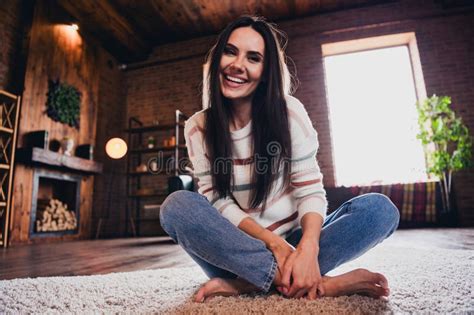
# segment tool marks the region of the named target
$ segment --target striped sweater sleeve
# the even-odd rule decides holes
[[[199,114],[203,118],[204,113],[200,112],[192,117],[185,123],[184,134],[189,157],[194,169],[194,175],[198,181],[198,192],[206,197],[213,207],[215,207],[221,214],[224,217],[237,227],[243,219],[250,216],[245,212],[235,203],[233,199],[229,197],[223,198],[219,198],[217,193],[214,189],[212,182],[210,163],[206,154],[203,125],[198,123]]]
[[[323,177],[316,159],[316,155],[319,147],[318,136],[304,107],[296,98],[291,97],[288,108],[290,121],[290,125],[292,145],[292,155],[291,164],[292,168],[291,175],[291,185],[293,189],[293,195],[297,203],[298,217],[298,221],[301,225],[301,220],[304,215],[309,212],[313,212],[319,214],[324,220],[327,212],[327,204],[326,193],[323,186]]]

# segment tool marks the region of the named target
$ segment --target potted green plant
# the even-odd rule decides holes
[[[451,103],[451,98],[447,96],[438,96],[434,95],[421,102],[417,102],[418,118],[420,132],[417,136],[422,142],[424,147],[427,164],[427,172],[438,177],[440,181],[443,206],[444,211],[449,213],[453,211],[451,201],[452,173],[472,166],[472,139],[466,126],[450,107]]]

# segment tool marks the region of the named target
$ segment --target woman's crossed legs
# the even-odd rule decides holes
[[[211,279],[196,293],[196,301],[202,301],[208,297],[216,295],[235,295],[255,291],[268,292],[272,284],[279,285],[280,277],[275,259],[263,242],[248,235],[232,224],[226,219],[200,194],[188,191],[178,191],[171,194],[162,205],[160,213],[161,224],[163,228],[201,267]],[[388,296],[389,292],[387,281],[383,275],[363,269],[359,269],[333,277],[324,276],[327,272],[348,261],[355,259],[391,235],[398,225],[399,211],[387,197],[380,194],[372,193],[356,197],[346,202],[328,216],[324,222],[320,237],[318,260],[322,277],[324,296],[348,295],[358,293],[375,297]],[[301,229],[297,229],[285,239],[292,245],[296,247],[301,239],[302,233]]]

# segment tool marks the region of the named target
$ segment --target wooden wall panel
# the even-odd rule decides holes
[[[31,30],[28,56],[19,132],[18,147],[22,146],[24,142],[23,136],[29,131],[42,130],[48,130],[50,141],[54,139],[60,140],[66,136],[71,137],[75,140],[75,144],[95,144],[97,117],[99,76],[97,65],[99,59],[100,49],[92,40],[85,40],[81,34],[73,30],[64,22],[68,20],[67,14],[52,1],[37,1]],[[58,79],[74,86],[82,93],[81,108],[80,128],[76,129],[54,121],[46,115],[46,103],[49,79]],[[12,226],[11,243],[24,242],[28,241],[30,211],[31,203],[33,168],[18,163],[15,172],[13,216]],[[91,216],[94,180],[93,176],[88,176],[82,181],[81,190],[81,211],[79,235],[63,238],[87,238],[90,233],[90,220]]]

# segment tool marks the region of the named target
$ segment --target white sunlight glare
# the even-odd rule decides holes
[[[415,138],[418,131],[415,88],[408,49],[405,45],[395,47],[326,57],[324,58],[330,117],[335,164],[336,185],[341,186],[404,183],[427,181],[426,169],[423,150],[420,140]]]

